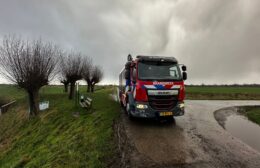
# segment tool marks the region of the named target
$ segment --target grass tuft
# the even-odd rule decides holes
[[[250,110],[246,112],[246,117],[247,115],[248,119],[254,122],[259,125],[260,125],[260,107],[256,107],[254,108],[253,108]]]

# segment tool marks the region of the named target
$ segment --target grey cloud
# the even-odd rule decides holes
[[[136,54],[176,56],[181,62],[188,65],[189,72],[189,78],[188,83],[241,83],[260,82],[257,78],[260,70],[258,63],[260,60],[260,11],[258,8],[260,4],[258,0],[247,1],[243,0],[232,0],[228,1],[222,0],[201,0],[197,1],[183,0],[179,1],[165,0],[124,1],[118,0],[98,0],[94,1],[88,0],[54,0],[37,1],[33,0],[10,0],[8,1],[0,0],[0,37],[10,33],[20,34],[24,37],[33,38],[41,37],[54,42],[66,49],[74,48],[93,58],[94,62],[102,66],[105,72],[105,78],[104,82],[115,83],[117,80],[119,71],[122,69],[128,53]]]

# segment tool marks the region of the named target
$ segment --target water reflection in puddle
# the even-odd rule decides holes
[[[234,136],[240,139],[247,144],[260,152],[260,126],[248,120],[245,116],[239,115],[232,115],[228,117],[225,123],[225,129],[229,132]]]

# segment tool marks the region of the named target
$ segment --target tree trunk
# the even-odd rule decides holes
[[[87,81],[87,92],[90,92],[91,90],[91,82],[89,81]]]
[[[64,84],[64,92],[67,93],[68,91],[68,87],[69,83],[65,83],[67,84]]]
[[[91,88],[89,84],[87,86],[87,92],[90,92]]]
[[[73,99],[75,95],[75,82],[71,82],[70,84],[70,88],[69,99]]]
[[[94,90],[95,84],[91,84],[91,91],[93,94]]]
[[[37,116],[39,113],[39,90],[34,90],[36,91],[28,91],[29,101],[29,116]]]

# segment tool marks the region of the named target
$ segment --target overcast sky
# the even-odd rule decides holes
[[[129,52],[134,56],[139,54],[146,55],[158,55],[173,56],[177,58],[179,62],[187,65],[188,69],[188,78],[187,83],[192,83],[196,84],[205,83],[213,84],[218,83],[260,83],[260,0],[254,0],[142,0],[140,1],[134,0],[17,0],[0,0],[0,38],[7,34],[16,34],[28,39],[42,38],[47,41],[51,41],[57,44],[62,48],[67,49],[75,49],[91,57],[95,63],[103,67],[105,74],[105,78],[103,83],[117,83],[118,74],[123,67]],[[0,83],[6,82],[0,78]]]

